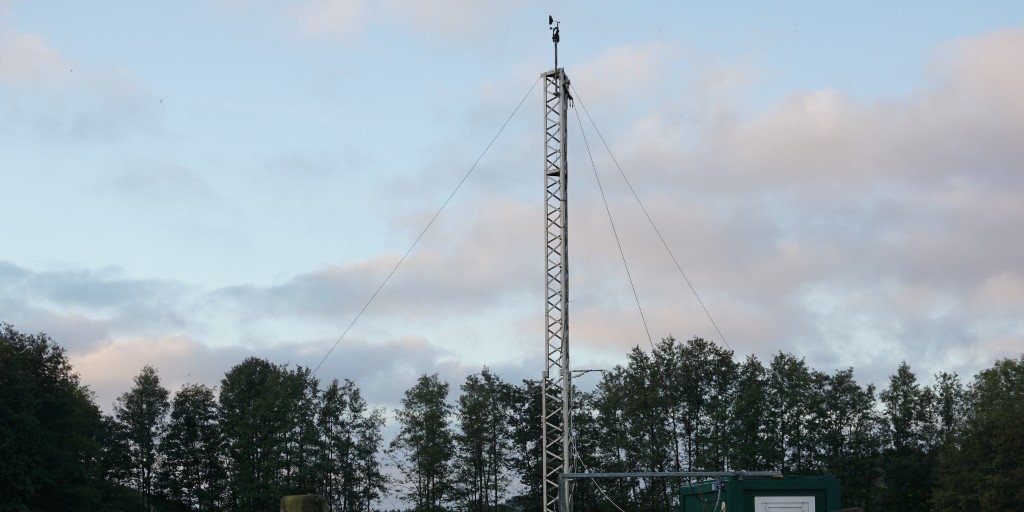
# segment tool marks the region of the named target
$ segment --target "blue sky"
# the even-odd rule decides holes
[[[737,356],[792,352],[825,372],[853,365],[858,380],[883,384],[903,359],[927,382],[935,371],[957,371],[965,378],[1024,347],[1024,208],[1021,204],[1024,114],[1024,4],[1017,2],[590,2],[328,1],[36,2],[0,0],[0,319],[23,331],[50,333],[63,346],[106,410],[144,364],[154,365],[171,390],[188,381],[215,385],[229,368],[251,355],[312,367],[319,362],[467,171],[552,58],[547,14],[563,22],[559,61]],[[535,90],[404,265],[317,373],[323,380],[350,378],[378,405],[393,407],[418,374],[439,372],[454,385],[486,364],[508,380],[537,377],[543,367],[543,261],[540,94]],[[631,346],[649,347],[573,113],[571,143],[572,342],[576,368],[619,365]],[[588,136],[653,338],[719,338],[636,205],[592,130]]]

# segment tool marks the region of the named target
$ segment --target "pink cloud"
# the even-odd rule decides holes
[[[38,35],[20,32],[9,29],[0,29],[0,82],[24,85],[58,81],[67,76],[71,68],[70,62],[59,52],[50,46],[43,38]]]
[[[365,34],[368,4],[363,0],[310,0],[292,7],[291,12],[305,35],[312,37],[322,37],[340,39],[347,39]]]

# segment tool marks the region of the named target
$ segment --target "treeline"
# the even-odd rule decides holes
[[[397,502],[419,511],[541,510],[540,391],[537,381],[509,384],[487,369],[467,377],[456,393],[436,375],[422,375],[394,411],[370,408],[352,381],[322,383],[307,370],[250,357],[227,372],[217,389],[191,383],[172,393],[161,385],[157,370],[147,365],[135,378],[132,388],[117,399],[112,415],[101,415],[89,390],[81,384],[60,347],[44,334],[25,335],[4,323],[0,337],[0,511],[151,510],[269,511],[287,494],[316,493],[327,497],[332,511],[364,511],[397,508]],[[778,470],[786,474],[833,474],[841,479],[844,506],[875,510],[1018,510],[1024,495],[1024,358],[1000,360],[965,385],[956,374],[939,373],[931,386],[922,385],[906,363],[899,364],[884,390],[856,383],[852,368],[826,373],[808,367],[800,357],[780,352],[764,363],[752,355],[738,361],[731,351],[699,338],[682,342],[666,337],[649,352],[633,349],[624,364],[608,370],[593,391],[575,393],[572,431],[578,472]],[[623,479],[579,483],[574,498],[577,510],[674,510],[679,481]],[[384,442],[385,419],[396,422],[394,439]]]
[[[155,369],[147,365],[135,379],[133,388],[117,399],[112,416],[104,418],[108,435],[104,453],[109,480],[138,491],[144,510],[152,510],[154,498],[181,505],[188,510],[225,510],[258,511],[275,510],[283,495],[315,493],[327,497],[338,510],[370,510],[371,504],[380,496],[387,482],[377,458],[384,423],[383,410],[370,410],[351,381],[333,381],[323,389],[307,368],[290,369],[258,358],[250,358],[232,368],[221,381],[218,395],[204,384],[185,385],[170,400],[168,390],[162,387]]]
[[[220,382],[219,393],[203,384],[187,384],[171,395],[152,366],[143,367],[130,390],[117,398],[112,415],[101,415],[90,391],[79,382],[62,349],[44,334],[24,335],[4,323],[0,340],[0,511],[191,510],[275,511],[283,495],[314,493],[329,497],[333,510],[369,511],[388,484],[377,455],[382,445],[384,410],[370,409],[353,382],[335,380],[323,388],[305,367],[292,369],[252,357],[233,367]]]

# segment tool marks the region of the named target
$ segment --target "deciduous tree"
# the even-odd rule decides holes
[[[452,433],[449,426],[452,406],[447,402],[449,383],[441,382],[437,374],[421,376],[413,387],[406,391],[401,403],[403,407],[395,412],[401,429],[391,444],[392,451],[405,459],[400,468],[411,487],[405,493],[405,498],[415,503],[415,510],[422,512],[435,512],[444,510],[444,504],[452,499],[451,459],[454,451]]]
[[[62,348],[44,334],[29,335],[18,332],[10,324],[0,324],[0,511],[87,511],[99,509],[103,483],[101,477],[99,441],[102,437],[101,417],[88,388],[81,384]]]
[[[216,400],[212,389],[202,384],[187,384],[175,393],[165,436],[161,445],[162,462],[159,473],[160,487],[167,498],[182,504],[193,510],[214,510],[224,505],[226,477],[222,459],[223,442],[218,421]]]
[[[955,435],[953,442],[947,444],[942,455],[940,485],[936,487],[936,509],[943,511],[977,510],[998,511],[1018,511],[1024,501],[1024,388],[1024,355],[1018,359],[1004,359],[996,362],[994,366],[979,373],[970,387],[967,411],[962,430]]]
[[[761,471],[773,469],[775,460],[769,456],[775,449],[773,445],[773,432],[774,422],[770,413],[769,403],[765,399],[768,393],[768,371],[756,356],[750,355],[739,365],[730,424],[730,464],[733,470]]]
[[[515,448],[510,455],[510,465],[514,474],[518,476],[519,482],[523,490],[522,494],[514,498],[515,504],[527,512],[538,512],[543,509],[542,499],[541,420],[541,392],[539,380],[525,379],[520,386],[515,386],[513,390],[513,444]]]
[[[479,374],[469,375],[462,386],[457,408],[458,429],[454,437],[456,452],[456,473],[458,477],[458,494],[466,510],[472,512],[497,510],[500,502],[505,496],[509,481],[507,470],[510,459],[512,432],[511,420],[513,407],[511,387],[484,367]]]
[[[312,374],[310,368],[298,367],[293,370],[281,368],[279,384],[274,388],[277,412],[283,422],[281,463],[282,473],[281,482],[282,490],[286,495],[310,494],[315,491],[318,481],[316,460],[320,459],[321,437],[316,424],[317,405],[319,398],[319,382]]]
[[[809,428],[807,422],[813,406],[813,396],[812,375],[804,360],[791,354],[779,352],[773,358],[769,366],[766,401],[769,407],[769,415],[775,422],[769,433],[772,443],[772,449],[767,455],[773,463],[772,469],[788,473],[798,474],[809,469],[812,454],[808,453],[808,442]]]
[[[134,385],[129,391],[118,397],[114,406],[114,418],[119,427],[118,431],[124,436],[124,445],[127,449],[129,467],[127,472],[129,485],[138,491],[146,510],[152,510],[152,499],[156,490],[156,474],[158,450],[165,428],[169,403],[169,391],[161,385],[157,372],[152,366],[146,365],[134,379]]]
[[[322,481],[321,494],[327,498],[330,509],[336,511],[368,511],[373,503],[386,489],[387,478],[383,473],[377,455],[382,445],[383,411],[369,409],[359,390],[352,381],[346,379],[342,385],[335,379],[321,395],[317,425],[321,438],[320,467],[319,471]]]
[[[285,444],[290,422],[279,402],[281,394],[279,390],[285,369],[264,359],[250,357],[227,372],[221,383],[218,412],[225,443],[225,458],[227,462],[229,508],[240,511],[257,512],[276,508],[283,493],[281,481]]]
[[[935,437],[935,423],[932,413],[934,409],[932,392],[929,388],[921,386],[905,360],[898,367],[896,373],[890,376],[889,387],[880,394],[884,410],[884,417],[887,430],[888,448],[883,452],[884,457],[882,466],[885,485],[880,497],[882,506],[889,510],[924,511],[929,509],[935,472],[936,456],[931,444]]]

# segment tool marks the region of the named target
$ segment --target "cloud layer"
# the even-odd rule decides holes
[[[305,90],[374,81],[378,86],[335,93],[345,115],[324,115],[267,101],[266,90],[245,82],[235,96],[196,101],[181,93],[171,109],[156,93],[159,74],[112,65],[75,69],[82,56],[27,31],[3,28],[0,42],[0,112],[9,114],[0,129],[17,141],[0,147],[20,156],[0,174],[20,192],[0,208],[0,226],[22,250],[0,260],[0,318],[27,332],[46,331],[65,347],[106,408],[145,364],[154,364],[172,389],[187,381],[216,385],[223,373],[249,355],[313,367],[324,361],[318,377],[353,379],[374,403],[393,405],[418,374],[439,371],[453,384],[486,364],[511,381],[540,374],[543,342],[543,255],[538,102],[535,95],[368,307],[368,303],[476,156],[466,141],[488,141],[520,96],[517,62],[484,79],[443,61],[437,80],[421,85],[382,66],[370,76],[346,70]],[[1024,345],[1024,215],[1021,135],[1024,131],[1024,29],[1014,28],[948,41],[920,66],[921,86],[901,96],[864,98],[840,87],[791,89],[781,97],[751,99],[772,71],[748,56],[718,58],[658,37],[609,45],[569,69],[579,100],[571,115],[571,254],[573,355],[583,368],[618,364],[630,347],[669,335],[725,341],[738,355],[794,352],[822,371],[853,366],[862,381],[880,383],[905,359],[925,378],[940,369],[970,375],[998,358],[1017,356]],[[274,11],[304,40],[290,41],[293,60],[341,39],[345,58],[356,60],[377,27],[413,34],[412,53],[468,31],[481,37],[481,46],[498,45],[499,26],[522,11],[481,5],[428,9],[416,2],[335,2],[311,0],[284,11],[277,3],[219,3],[234,17],[250,8]],[[62,217],[55,222],[27,213],[41,203]],[[433,102],[420,119],[403,108]],[[610,229],[602,191],[614,218],[618,241]],[[625,276],[619,242],[634,283]],[[407,145],[403,132],[420,137]]]

